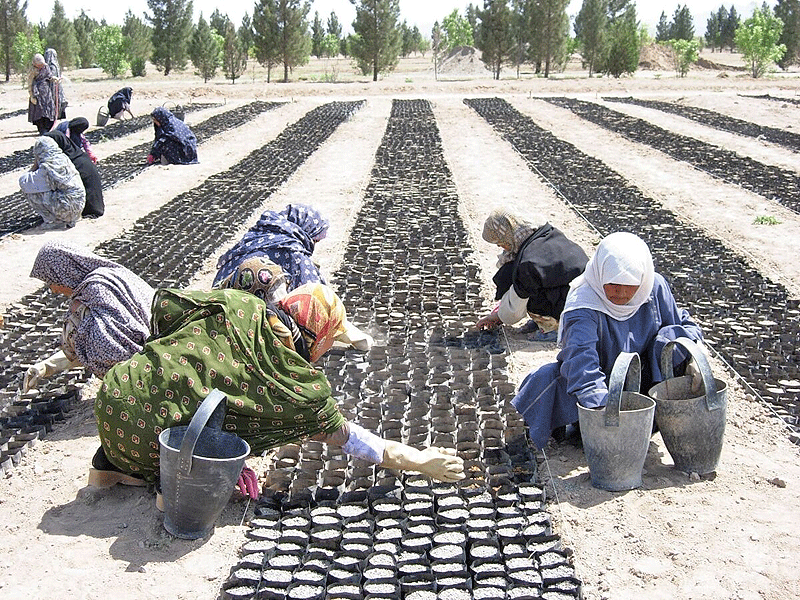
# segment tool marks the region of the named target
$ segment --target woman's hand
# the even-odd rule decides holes
[[[482,318],[476,323],[475,327],[480,330],[492,329],[500,325],[502,325],[502,321],[496,313],[493,312],[486,316]]]

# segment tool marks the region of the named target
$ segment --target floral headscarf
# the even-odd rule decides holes
[[[482,238],[486,241],[504,247],[504,251],[500,254],[497,265],[498,267],[513,260],[524,242],[542,225],[535,225],[515,214],[506,210],[498,209],[489,214],[485,222],[482,234]]]
[[[286,277],[280,266],[265,258],[256,256],[246,259],[235,269],[233,273],[223,280],[216,287],[223,289],[230,288],[237,289],[251,293],[267,303],[276,303],[287,295],[286,282]]]
[[[214,280],[215,286],[230,275],[244,259],[254,256],[264,256],[282,267],[287,276],[287,286],[290,290],[306,283],[325,283],[317,267],[310,258],[317,242],[324,237],[328,230],[329,224],[319,211],[310,206],[293,204],[279,212],[267,211],[263,213],[256,224],[235,245],[219,258],[217,265],[218,271]]]
[[[65,354],[73,360],[77,358],[93,374],[102,377],[111,366],[127,359],[142,348],[150,333],[150,314],[154,290],[145,281],[124,267],[81,248],[58,241],[52,241],[43,245],[36,258],[30,275],[49,284],[63,285],[73,290],[70,313],[81,313],[78,322],[69,318],[65,324],[63,346]]]
[[[291,292],[278,303],[297,322],[309,346],[309,351],[312,363],[320,358],[333,342],[335,338],[345,331],[346,313],[344,306],[341,301],[332,289],[324,285],[316,283],[302,285]]]

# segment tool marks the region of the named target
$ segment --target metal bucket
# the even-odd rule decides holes
[[[623,352],[617,357],[610,376],[607,406],[599,409],[589,409],[578,404],[579,420],[584,451],[589,467],[592,486],[611,491],[629,490],[642,486],[641,476],[652,432],[655,404],[654,400],[634,391],[626,391],[629,387],[638,391],[641,379],[641,366],[638,354]]]
[[[185,116],[185,112],[184,108],[180,105],[172,102],[165,102],[162,106],[168,110],[177,118],[182,121],[184,120]]]
[[[247,442],[237,436],[220,430],[224,414],[226,396],[215,388],[203,401],[188,426],[171,427],[159,434],[160,452],[160,478],[164,509],[164,527],[170,533],[180,538],[197,539],[205,536],[213,530],[214,524],[229,500],[250,448]]]
[[[108,108],[102,105],[98,111],[96,122],[97,126],[104,126],[107,124],[109,117]]]
[[[661,371],[665,376],[673,374],[673,350],[676,343],[688,350],[701,372],[704,393],[698,396],[691,389],[692,380],[690,376],[671,377],[652,387],[648,393],[656,402],[655,420],[668,451],[677,469],[689,473],[706,474],[715,471],[721,454],[726,420],[727,388],[725,381],[714,378],[706,357],[697,344],[687,338],[679,338],[666,344],[661,355]]]

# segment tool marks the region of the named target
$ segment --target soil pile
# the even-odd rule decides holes
[[[439,74],[473,76],[488,75],[489,72],[486,65],[480,58],[477,51],[474,47],[464,46],[459,46],[451,50],[442,60],[439,69]]]
[[[673,51],[670,47],[663,44],[655,43],[644,45],[640,52],[639,65],[639,69],[661,71],[674,69]]]

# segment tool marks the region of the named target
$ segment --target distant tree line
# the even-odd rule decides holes
[[[193,5],[191,0],[147,0],[147,11],[139,16],[128,10],[121,27],[91,18],[83,10],[74,20],[67,19],[61,0],[55,0],[49,22],[31,23],[26,16],[27,0],[0,0],[0,50],[6,82],[13,72],[26,73],[33,53],[52,47],[57,50],[62,68],[99,66],[112,77],[145,76],[148,62],[165,75],[186,69],[190,59],[195,73],[206,82],[221,72],[233,83],[244,74],[249,57],[266,67],[268,82],[276,71],[281,81],[288,81],[293,69],[307,63],[311,55],[324,60],[339,56],[350,58],[360,71],[374,80],[395,67],[400,57],[432,51],[436,73],[445,54],[458,46],[475,46],[496,79],[503,70],[529,64],[544,77],[563,69],[571,54],[578,50],[590,75],[600,73],[617,77],[637,70],[641,46],[648,37],[638,21],[634,0],[584,0],[573,24],[575,38],[570,38],[569,0],[483,0],[480,5],[468,4],[463,15],[455,10],[435,23],[429,37],[400,19],[400,0],[350,0],[357,10],[352,33],[344,36],[342,26],[334,11],[326,18],[316,12],[309,21],[310,0],[254,0],[252,16],[245,14],[238,28],[220,9],[192,23]],[[740,49],[759,75],[773,61],[785,68],[800,61],[800,0],[778,0],[774,12],[765,4],[743,23],[735,9],[722,6],[708,17],[704,41],[713,50]],[[689,52],[698,40],[687,5],[677,6],[670,20],[664,11],[656,29],[656,40]]]

